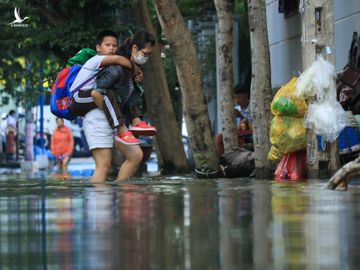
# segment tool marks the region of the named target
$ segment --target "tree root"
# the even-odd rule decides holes
[[[355,160],[350,162],[346,164],[341,168],[332,176],[328,182],[325,187],[327,189],[334,189],[347,190],[348,183],[352,180],[352,178],[360,172],[360,156],[355,159]]]

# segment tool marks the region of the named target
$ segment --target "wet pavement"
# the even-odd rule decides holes
[[[72,178],[89,178],[93,173],[95,169],[95,163],[93,157],[75,157],[70,160],[68,167],[68,171]],[[41,177],[43,176],[48,177],[48,175],[56,174],[58,169],[56,165],[53,161],[46,159],[46,165],[39,166],[39,163],[35,166],[39,168],[33,173],[26,175],[32,178]],[[16,161],[12,162],[4,162],[0,163],[0,174],[10,175],[15,174],[20,174],[24,171],[21,167],[21,161]],[[142,169],[146,169],[147,170],[140,174],[148,175],[152,175],[152,176],[160,174],[156,156],[153,152]]]
[[[140,178],[120,183],[110,182],[103,185],[92,185],[86,178],[63,181],[52,179],[24,179],[18,175],[0,175],[0,237],[1,269],[202,269],[357,269],[360,264],[360,206],[360,190],[357,182],[353,182],[348,192],[323,190],[324,182],[282,182],[248,179],[195,180],[190,177]]]
[[[82,176],[84,177],[91,176],[95,168],[95,163],[93,157],[86,157],[84,158],[72,158],[68,166],[68,170],[72,177]],[[17,166],[6,166],[12,163],[5,163],[1,164],[0,170],[0,174],[4,174],[8,175],[15,174],[21,174],[22,172],[21,165],[21,161],[17,161],[12,164],[17,164]],[[47,165],[48,169],[41,169],[33,174],[32,175],[36,177],[42,175],[49,175],[57,172],[57,167],[53,161],[48,160]]]

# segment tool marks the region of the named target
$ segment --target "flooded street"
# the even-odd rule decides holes
[[[1,269],[207,269],[356,269],[360,263],[360,190],[354,181],[348,192],[331,191],[323,190],[324,182],[299,182],[293,183],[239,179],[196,180],[189,177],[141,178],[119,184],[112,182],[97,186],[90,184],[88,180],[75,179],[70,181],[21,179],[17,176],[0,176],[0,237]]]

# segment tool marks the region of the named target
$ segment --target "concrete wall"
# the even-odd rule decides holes
[[[271,73],[272,87],[275,89],[291,79],[290,78],[302,70],[301,39],[301,19],[299,14],[286,19],[285,20],[284,15],[278,12],[278,0],[267,0],[267,20],[268,32],[270,51]]]
[[[336,69],[341,70],[345,65],[348,61],[348,53],[350,46],[352,38],[353,32],[356,31],[360,34],[360,0],[334,0],[334,13],[335,31]]]
[[[276,88],[287,82],[298,70],[302,70],[301,41],[301,18],[300,14],[285,19],[283,14],[278,13],[278,0],[267,0],[267,18],[271,59],[271,71],[272,87]],[[335,43],[336,69],[341,70],[347,62],[348,58],[348,53],[353,31],[360,33],[360,0],[334,0]]]

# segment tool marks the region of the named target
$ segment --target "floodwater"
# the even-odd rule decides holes
[[[112,182],[97,186],[93,185],[87,180],[76,179],[67,181],[34,179],[27,180],[17,176],[0,176],[0,269],[165,269],[198,269],[202,270],[225,269],[357,269],[360,264],[360,188],[355,181],[347,192],[323,190],[324,182],[282,182],[248,179],[195,180],[190,177],[141,178],[119,184]]]

